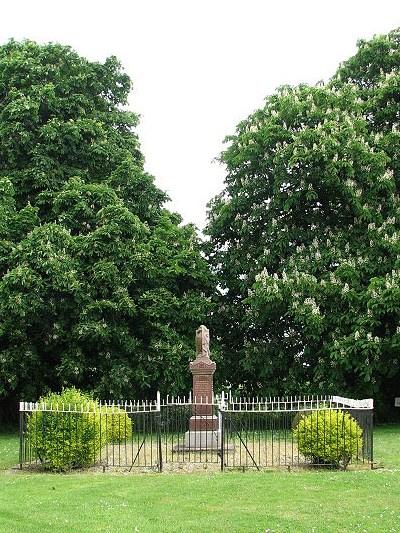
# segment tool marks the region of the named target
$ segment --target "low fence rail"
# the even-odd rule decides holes
[[[20,402],[20,468],[48,468],[59,470],[76,467],[89,467],[103,469],[114,467],[145,470],[209,468],[232,469],[317,466],[346,468],[350,465],[373,465],[373,401],[348,399],[338,396],[315,396],[272,398],[237,398],[223,394],[208,401],[198,401],[194,398],[168,398],[161,400],[159,393],[156,400],[140,402],[90,402],[85,406]]]

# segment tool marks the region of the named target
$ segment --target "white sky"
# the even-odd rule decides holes
[[[263,104],[263,98],[281,84],[313,83],[331,77],[339,62],[355,53],[357,38],[370,38],[376,33],[385,33],[400,25],[400,0],[154,0],[68,0],[14,0],[2,3],[0,14],[0,43],[12,38],[30,38],[40,42],[55,41],[71,45],[76,51],[92,60],[103,61],[108,55],[116,55],[134,82],[134,89],[130,99],[130,107],[142,116],[139,132],[147,170],[155,176],[157,185],[168,192],[172,200],[168,207],[179,212],[186,222],[193,222],[202,230],[206,217],[206,203],[223,188],[224,169],[212,161],[221,151],[223,138],[233,132],[237,123]]]

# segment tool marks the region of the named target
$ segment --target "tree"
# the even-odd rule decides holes
[[[229,145],[220,157],[227,169],[224,191],[210,203],[208,231],[210,238],[207,252],[220,281],[219,312],[214,319],[225,355],[226,377],[233,385],[257,394],[340,393],[358,396],[374,396],[391,404],[399,378],[400,318],[399,162],[400,42],[397,30],[385,37],[377,37],[369,43],[360,43],[357,55],[341,66],[336,75],[328,85],[283,87],[267,99],[264,106],[238,125],[235,135],[226,138]],[[370,79],[364,65],[370,65]]]
[[[56,44],[40,45],[30,41],[20,42],[11,41],[0,49],[0,399],[14,409],[16,399],[34,400],[49,389],[58,390],[63,386],[74,385],[91,390],[101,397],[116,398],[152,397],[158,388],[165,393],[182,392],[188,384],[187,362],[192,352],[194,330],[209,311],[212,282],[207,264],[200,251],[200,243],[193,225],[182,225],[180,216],[162,207],[168,197],[154,185],[153,177],[146,173],[135,129],[137,116],[125,108],[131,83],[115,58],[106,59],[105,64],[89,62],[67,47]]]

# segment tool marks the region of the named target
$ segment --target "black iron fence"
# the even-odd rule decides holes
[[[76,405],[33,403],[21,402],[20,407],[20,468],[25,466],[49,468],[53,470],[63,470],[80,467],[94,467],[98,468],[115,467],[124,467],[146,469],[161,469],[161,452],[160,448],[161,436],[160,411],[158,402],[91,402],[86,405]]]
[[[267,401],[234,399],[230,401],[222,413],[222,424],[223,432],[221,446],[223,468],[254,468],[315,466],[338,467],[346,469],[350,465],[373,465],[373,400],[353,400],[335,396],[327,397],[309,396],[304,398],[274,398]]]
[[[339,468],[358,467],[373,464],[373,400],[353,400],[335,396],[323,397],[319,396],[255,399],[238,399],[222,394],[209,403],[190,398],[171,398],[161,401],[160,396],[153,402],[91,402],[86,406],[60,405],[20,402],[20,468],[48,468],[54,470],[64,470],[72,468],[89,468],[104,469],[113,467],[146,470],[209,468],[232,469],[321,466]]]

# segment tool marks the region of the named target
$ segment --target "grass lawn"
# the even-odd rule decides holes
[[[38,533],[47,532],[202,532],[294,532],[369,532],[400,533],[400,426],[384,426],[375,430],[375,460],[384,468],[347,472],[327,470],[305,471],[234,472],[218,473],[174,474],[72,473],[67,475],[29,473],[8,470],[9,466],[18,462],[18,436],[14,434],[0,434],[0,531],[9,533],[18,532]]]

